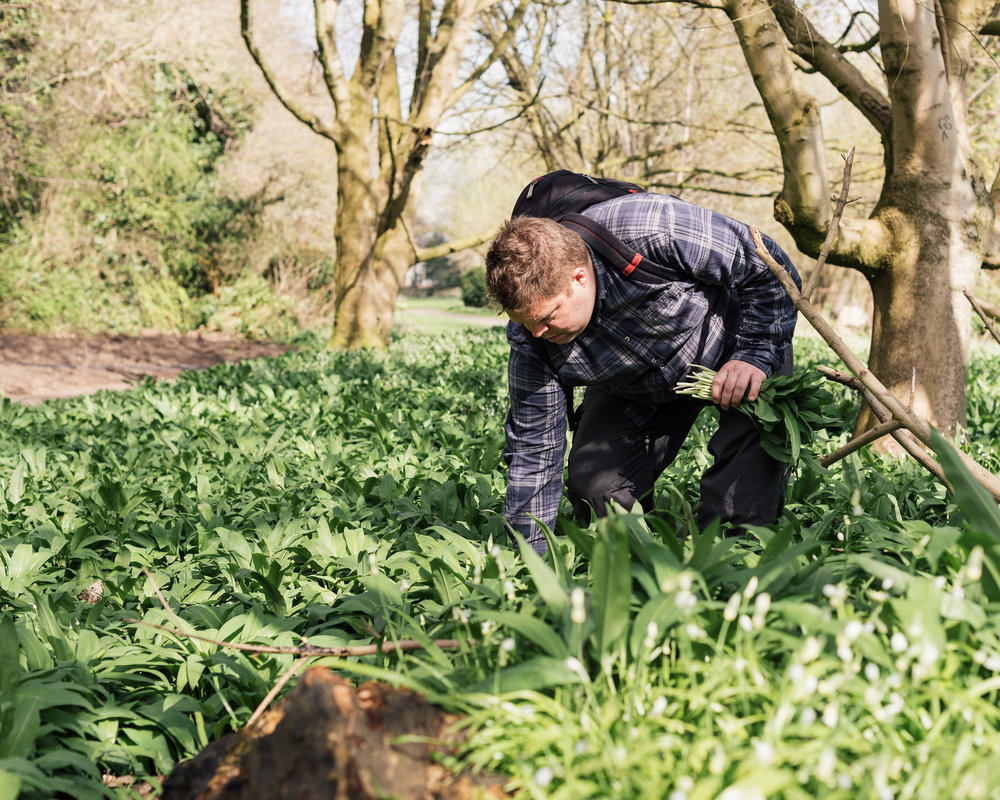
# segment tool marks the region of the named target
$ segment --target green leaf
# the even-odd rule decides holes
[[[500,674],[498,691],[502,693],[518,691],[540,691],[555,686],[581,683],[583,679],[580,674],[567,666],[564,660],[543,656],[539,656],[503,670]],[[480,691],[493,691],[495,686],[493,678],[487,678],[474,689]]]
[[[7,756],[29,758],[35,750],[35,743],[41,728],[41,718],[40,713],[43,707],[42,698],[39,694],[18,692],[13,696],[13,702],[2,716],[3,729],[0,733],[0,752]]]
[[[974,530],[987,534],[1000,542],[1000,510],[995,499],[975,478],[969,470],[962,462],[956,450],[933,428],[931,434],[933,447],[947,479],[950,484],[957,503],[970,527]]]
[[[558,658],[565,658],[568,654],[568,648],[566,642],[549,625],[539,618],[524,614],[500,611],[481,610],[476,613],[477,618],[495,621],[503,627],[511,630],[543,650],[549,655]]]
[[[548,609],[557,616],[561,617],[568,607],[569,601],[569,595],[565,587],[560,584],[556,574],[527,543],[523,536],[515,531],[511,531],[520,548],[520,555],[533,580],[535,587]]]
[[[628,626],[631,597],[631,560],[627,527],[621,517],[616,515],[607,519],[606,524],[599,526],[590,567],[593,610],[597,628],[596,632],[598,651],[603,655],[611,651]]]
[[[788,440],[789,456],[788,461],[793,464],[798,460],[801,447],[801,436],[798,422],[787,407],[783,407],[782,410]]]
[[[7,496],[10,502],[15,505],[20,502],[24,492],[24,479],[26,471],[26,463],[22,460],[12,473],[7,489]]]
[[[21,780],[20,776],[6,770],[0,769],[0,800],[17,800],[20,793],[21,784]]]
[[[0,618],[0,640],[3,644],[0,648],[0,697],[13,689],[17,682],[20,674],[18,641],[16,627],[13,620],[13,616],[9,613],[4,613]]]

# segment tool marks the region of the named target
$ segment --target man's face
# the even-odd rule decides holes
[[[506,311],[511,320],[524,326],[533,336],[559,344],[565,344],[573,340],[587,327],[593,314],[596,300],[596,289],[592,266],[574,268],[569,290],[554,297],[541,300],[522,309]]]

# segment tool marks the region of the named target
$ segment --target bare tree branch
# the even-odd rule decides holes
[[[844,57],[841,48],[834,46],[823,37],[792,0],[770,0],[771,7],[794,52],[827,78],[871,123],[884,138],[892,122],[892,114],[888,101],[877,88],[868,81],[859,70]]]
[[[1000,344],[1000,336],[983,306],[982,302],[973,296],[968,290],[964,290],[965,295],[973,307],[984,323],[987,329],[997,343]],[[994,309],[994,311],[1000,311],[1000,309]],[[998,316],[996,313],[994,316]]]
[[[853,147],[844,159],[845,162],[841,193],[835,205],[834,213],[828,229],[827,235],[807,284],[802,293],[804,298],[809,299],[819,280],[821,272],[829,253],[833,241],[837,234],[843,211],[847,203],[847,197],[855,151]]]
[[[279,84],[275,75],[257,47],[253,34],[249,7],[251,0],[240,0],[240,9],[241,31],[244,42],[253,60],[260,70],[265,80],[278,100],[291,114],[318,134],[328,139],[334,140],[334,131],[315,115],[310,112],[293,99]]]

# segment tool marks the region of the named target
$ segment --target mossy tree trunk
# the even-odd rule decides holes
[[[936,4],[911,0],[879,0],[879,38],[867,44],[880,50],[883,75],[878,84],[870,82],[837,47],[825,39],[791,0],[726,0],[724,7],[736,31],[782,153],[784,184],[775,204],[775,217],[790,231],[801,251],[816,257],[827,232],[832,210],[819,102],[801,85],[792,53],[826,77],[864,116],[881,138],[885,173],[881,194],[871,214],[863,218],[845,214],[828,262],[862,271],[871,285],[875,307],[869,367],[892,392],[904,400],[912,395],[917,415],[948,431],[966,421],[965,385],[972,312],[962,290],[972,290],[982,267],[996,267],[1000,174],[989,188],[982,166],[974,160],[970,143],[967,70],[977,33],[989,19],[994,0],[941,0]],[[859,430],[872,424],[867,412],[858,421]]]
[[[338,203],[333,231],[336,249],[335,315],[331,346],[349,348],[386,345],[401,281],[410,265],[440,252],[458,250],[460,245],[424,251],[412,239],[420,176],[434,133],[444,116],[513,42],[524,16],[527,0],[505,5],[508,29],[491,48],[471,48],[476,22],[486,13],[498,13],[499,0],[420,0],[414,4],[400,0],[364,0],[360,43],[356,62],[350,70],[341,61],[337,22],[338,0],[313,0],[318,58],[331,111],[325,118],[313,113],[282,87],[259,50],[251,19],[251,0],[240,0],[243,38],[249,52],[276,96],[296,118],[332,143],[337,157]],[[396,63],[396,52],[405,26],[416,35],[405,46],[415,48],[415,58],[407,60],[408,68]],[[475,50],[476,62],[462,62]],[[486,237],[473,237],[465,246],[482,241]]]

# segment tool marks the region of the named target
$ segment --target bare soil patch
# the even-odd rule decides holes
[[[277,355],[289,349],[284,345],[268,342],[238,340],[223,334],[191,334],[182,336],[156,333],[142,336],[100,335],[81,337],[58,337],[0,334],[0,394],[16,402],[36,404],[48,399],[71,397],[106,389],[124,389],[146,377],[171,380],[183,371],[203,368],[222,362],[235,362],[243,359]]]

